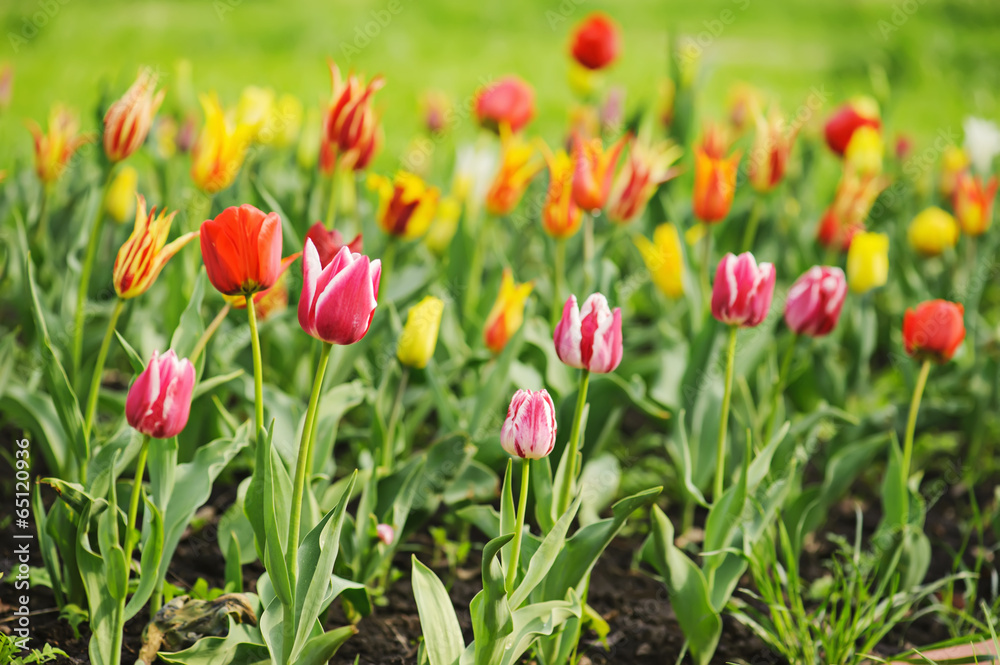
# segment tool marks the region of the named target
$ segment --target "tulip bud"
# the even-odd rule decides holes
[[[104,118],[104,132],[103,141],[105,153],[111,162],[118,162],[128,157],[145,142],[154,117],[166,94],[163,89],[154,95],[157,77],[150,69],[144,68],[140,72],[136,80],[123,97],[110,106]]]
[[[365,169],[382,145],[382,129],[372,104],[372,96],[385,85],[382,76],[376,76],[366,86],[360,77],[353,74],[344,80],[339,69],[331,58],[329,62],[332,81],[332,98],[324,119],[323,148],[329,158],[335,159],[345,168],[357,171]]]
[[[963,319],[964,313],[964,305],[939,299],[921,303],[914,309],[907,309],[903,322],[903,333],[904,343],[907,354],[920,360],[929,359],[942,363],[949,361],[963,341],[966,333]]]
[[[368,178],[369,188],[378,191],[380,201],[376,217],[381,228],[392,235],[408,239],[418,238],[425,234],[434,216],[440,194],[439,188],[428,186],[419,176],[401,170],[395,176],[393,180],[377,174],[371,174]]]
[[[281,221],[276,212],[267,214],[251,205],[245,204],[239,207],[229,207],[213,219],[202,222],[200,237],[202,254],[209,280],[217,290],[226,295],[246,295],[270,288],[277,280],[280,273],[282,245]]]
[[[635,236],[635,243],[640,252],[654,284],[667,296],[671,298],[679,298],[684,294],[683,277],[684,265],[680,237],[676,227],[672,224],[666,223],[655,227],[652,243],[642,235]]]
[[[548,190],[542,208],[542,227],[547,234],[558,239],[564,239],[572,236],[579,230],[582,219],[582,211],[575,202],[573,197],[574,163],[563,149],[553,154],[546,147],[545,156],[549,173]]]
[[[582,310],[578,307],[576,296],[572,294],[565,304],[562,316],[554,331],[554,341],[557,354],[561,361],[569,366],[597,373],[608,373],[614,371],[621,362],[623,350],[621,311],[618,307],[612,312],[603,293],[594,293],[585,300]]]
[[[772,301],[776,276],[774,266],[769,263],[762,263],[758,265],[752,253],[746,252],[737,256],[729,253],[724,256],[718,266],[713,287],[711,307],[713,316],[723,323],[745,327],[754,327],[763,322],[767,315]]]
[[[996,176],[992,177],[984,184],[982,179],[967,172],[963,172],[958,178],[953,197],[953,209],[963,231],[970,236],[978,236],[983,234],[990,226],[992,222],[994,199],[997,191],[998,183]]]
[[[859,294],[865,293],[874,288],[881,287],[887,282],[889,269],[888,251],[889,247],[889,239],[887,235],[882,233],[863,232],[855,235],[849,247],[847,259],[847,272],[848,282],[852,291]]]
[[[601,210],[604,206],[610,193],[614,171],[622,151],[630,136],[626,134],[607,150],[604,149],[600,138],[585,140],[578,134],[573,135],[573,154],[574,172],[572,180],[572,195],[577,206],[586,211]]]
[[[785,306],[784,317],[789,328],[797,334],[803,334],[814,337],[824,336],[833,330],[837,323],[845,300],[847,285],[843,271],[839,268],[814,266],[801,276],[790,288]]]
[[[516,76],[506,76],[495,83],[491,83],[480,90],[475,99],[475,113],[479,124],[498,133],[501,126],[505,126],[514,134],[527,125],[534,115],[534,93],[531,86]]]
[[[182,235],[167,246],[166,242],[176,210],[168,215],[164,212],[157,216],[155,206],[147,215],[145,198],[141,195],[136,195],[137,200],[135,225],[131,235],[122,246],[117,254],[113,269],[113,280],[116,292],[121,299],[134,298],[146,292],[156,279],[168,260],[172,257],[185,245],[199,235],[197,231]]]
[[[188,359],[178,359],[173,350],[161,355],[155,351],[147,367],[135,380],[129,390],[126,402],[126,415],[129,425],[140,432],[153,438],[164,439],[174,437],[184,429],[188,421],[195,379],[194,367]]]
[[[408,366],[420,369],[424,368],[434,353],[445,302],[433,296],[427,296],[410,310],[398,344],[397,356],[401,363]]]
[[[555,407],[547,391],[543,389],[536,392],[520,389],[514,395],[509,406],[506,418],[502,426],[500,437],[502,447],[508,454],[524,459],[542,459],[552,452],[556,438],[557,430]]]
[[[869,97],[860,97],[841,107],[830,117],[825,126],[825,137],[828,145],[837,155],[843,155],[854,133],[859,127],[868,126],[877,130],[881,128],[880,114],[877,102]]]
[[[382,523],[376,526],[376,534],[378,538],[384,545],[389,546],[395,541],[396,534],[394,528],[390,525]]]
[[[728,215],[735,193],[737,169],[741,157],[738,151],[728,158],[724,157],[727,142],[720,129],[710,126],[701,143],[695,149],[695,166],[693,200],[693,210],[696,217],[702,222],[713,223],[721,221]]]
[[[75,114],[64,106],[58,104],[52,107],[48,122],[48,134],[44,134],[40,126],[31,120],[26,123],[33,136],[36,174],[43,183],[54,183],[65,170],[70,158],[81,146],[93,141],[93,134],[79,134],[79,123]]]
[[[959,227],[953,216],[940,208],[936,207],[928,207],[913,218],[908,229],[908,240],[912,248],[925,256],[935,256],[954,246],[957,242],[959,234]]]
[[[515,283],[511,269],[507,267],[503,272],[500,290],[496,301],[487,316],[484,327],[484,341],[486,346],[495,353],[500,353],[506,345],[510,338],[516,333],[523,323],[526,301],[533,289],[533,282],[519,284]]]
[[[532,145],[503,127],[501,131],[501,164],[486,195],[486,210],[495,216],[502,216],[511,213],[520,201],[530,182],[543,166],[535,157],[535,150]]]
[[[601,13],[593,13],[585,19],[576,29],[572,37],[571,48],[571,53],[574,59],[585,68],[592,70],[598,70],[610,66],[618,57],[621,49],[620,44],[620,31],[616,23],[609,17]]]
[[[104,202],[104,208],[114,221],[122,224],[133,214],[135,207],[138,172],[131,166],[123,166],[111,184]]]
[[[370,261],[366,255],[352,254],[347,247],[342,247],[333,260],[325,268],[321,265],[318,252],[312,241],[307,239],[303,257],[303,287],[298,309],[299,322],[304,331],[312,336],[331,344],[350,345],[362,339],[368,331],[377,305],[378,290],[381,273],[381,264],[379,260]]]
[[[342,235],[335,229],[328,231],[322,222],[317,221],[307,232],[306,238],[312,241],[318,253],[322,267],[326,267],[333,259],[342,247],[346,246],[353,253],[362,253],[363,243],[362,234],[358,234],[349,243],[345,243]]]

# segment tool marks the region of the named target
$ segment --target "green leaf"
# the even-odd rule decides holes
[[[111,650],[114,633],[122,631],[124,623],[118,619],[118,602],[108,591],[109,584],[103,559],[91,549],[88,532],[91,521],[91,509],[108,512],[107,502],[102,499],[85,506],[78,522],[76,545],[76,557],[88,600],[90,612],[89,625],[92,634],[89,645],[89,655],[92,665],[121,665],[114,661]]]
[[[430,665],[456,665],[464,649],[463,635],[449,595],[438,577],[417,559],[415,554],[412,558],[412,586]]]
[[[116,329],[115,334],[118,341],[124,350],[135,375],[140,375],[145,369],[145,363],[140,355],[125,339]]]
[[[222,375],[218,375],[208,379],[198,382],[193,392],[192,401],[210,392],[219,386],[238,378],[245,373],[241,368],[232,372]]]
[[[683,482],[681,487],[689,500],[707,509],[709,505],[703,494],[693,480],[693,468],[690,443],[687,434],[687,428],[685,419],[686,411],[681,409],[676,422],[677,431],[679,441],[675,444],[672,440],[667,441],[667,450],[674,462],[680,469]]]
[[[498,552],[513,538],[513,534],[507,533],[492,540],[484,547],[482,565],[482,577],[483,589],[473,600],[470,607],[473,622],[475,653],[475,664],[480,665],[491,665],[503,658],[505,637],[513,631],[513,626],[505,588],[504,572],[497,556]]]
[[[181,358],[186,358],[190,356],[205,330],[204,323],[201,314],[201,310],[207,278],[205,270],[201,269],[198,274],[195,284],[187,305],[182,314],[177,327],[174,331],[171,339],[170,348]],[[200,376],[205,362],[205,354],[201,354],[198,358],[196,364],[196,376]]]
[[[199,640],[189,648],[175,652],[160,652],[157,657],[165,662],[181,665],[270,665],[272,662],[259,630],[256,626],[236,623],[230,616],[228,634],[224,637],[206,637]]]
[[[347,640],[359,631],[356,627],[350,625],[317,635],[306,642],[298,656],[292,660],[297,665],[325,665],[330,661],[337,651]]]
[[[617,457],[609,453],[603,453],[586,462],[580,477],[580,495],[582,499],[580,510],[580,521],[583,526],[600,520],[600,513],[615,500],[618,494],[622,473]]]
[[[65,432],[59,415],[51,397],[46,394],[30,392],[19,384],[7,385],[0,400],[0,414],[4,415],[12,425],[19,425],[37,436],[31,442],[38,445],[49,471],[63,477],[73,477],[73,472],[67,465],[75,453]]]
[[[158,585],[159,578],[157,572],[164,554],[164,527],[162,515],[155,505],[148,497],[144,497],[144,501],[149,513],[149,535],[143,544],[140,563],[139,585],[125,607],[124,620],[127,621],[133,617],[143,608]]]
[[[511,596],[510,607],[515,610],[521,606],[540,582],[546,577],[565,543],[566,535],[581,504],[581,497],[578,496],[569,509],[560,518],[546,536],[530,560],[524,577]]]
[[[552,516],[554,499],[553,494],[553,478],[549,456],[538,460],[530,460],[531,468],[530,472],[535,500],[535,517],[541,530],[546,533],[552,529],[556,521]]]
[[[527,651],[539,636],[549,636],[555,634],[567,621],[580,618],[583,604],[571,589],[568,593],[569,600],[552,601],[528,605],[514,612],[512,618],[514,626],[512,635],[509,639],[510,647],[506,650],[502,665],[512,665],[518,662],[523,654]]]
[[[225,552],[225,591],[228,593],[243,593],[243,577],[242,573],[240,541],[234,530],[229,532],[229,542]]]
[[[512,471],[513,459],[508,459],[501,491],[499,533],[491,534],[491,538],[513,533],[516,521],[512,482]],[[502,568],[505,575],[510,564],[512,545],[508,543],[501,551],[500,556]]]

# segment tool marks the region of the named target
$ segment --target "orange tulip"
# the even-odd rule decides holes
[[[549,172],[549,186],[542,210],[542,227],[550,236],[560,239],[567,238],[573,235],[579,230],[582,219],[582,212],[574,200],[573,192],[575,183],[574,170],[574,160],[562,149],[554,154],[545,146],[544,152]]]
[[[105,153],[112,162],[117,162],[127,158],[144,143],[155,115],[164,98],[164,90],[160,91],[154,95],[157,79],[156,75],[149,68],[144,68],[140,72],[136,80],[123,97],[110,106],[104,118],[104,134],[103,141]]]
[[[667,141],[651,145],[641,138],[632,142],[629,154],[612,187],[608,203],[608,216],[611,221],[624,224],[630,222],[641,214],[654,194],[658,186],[679,174],[679,169],[671,166],[681,155],[683,151],[680,147]]]
[[[501,125],[501,164],[486,197],[486,208],[492,214],[498,216],[506,215],[513,211],[521,199],[532,178],[540,171],[543,165],[535,157],[535,151],[532,145],[522,139],[519,135],[511,133],[505,125]]]
[[[843,174],[835,195],[834,201],[825,213],[821,221],[817,236],[819,242],[824,246],[844,251],[848,249],[855,234],[865,229],[864,223],[877,197],[889,185],[886,177],[875,175],[859,175],[847,169]]]
[[[622,137],[606,151],[600,138],[584,139],[578,134],[573,135],[573,160],[575,167],[572,183],[572,193],[574,201],[580,208],[590,211],[603,209],[610,192],[614,171],[622,151],[629,138],[628,133]]]
[[[721,129],[716,126],[709,126],[701,143],[695,149],[695,163],[693,209],[695,215],[701,222],[714,223],[723,220],[729,213],[735,192],[737,169],[740,158],[739,150],[726,159],[723,154],[727,151],[727,141]]]
[[[382,140],[382,129],[372,105],[372,96],[385,85],[382,76],[376,76],[366,86],[357,75],[351,74],[347,79],[343,78],[339,69],[331,58],[329,62],[332,81],[332,98],[324,119],[324,133],[321,164],[331,170],[334,162],[339,161],[342,167],[356,171],[365,169],[380,147]]]
[[[484,329],[484,341],[487,347],[496,354],[502,351],[511,337],[516,333],[523,323],[525,306],[527,298],[533,289],[533,283],[515,284],[511,268],[506,268],[503,273],[501,287],[497,300],[487,317]]]
[[[155,207],[147,213],[145,197],[137,194],[136,216],[134,229],[117,254],[113,269],[113,281],[116,292],[121,299],[129,299],[134,298],[146,292],[156,279],[167,262],[183,247],[200,234],[197,230],[181,236],[169,244],[166,243],[176,211],[167,214],[164,210],[158,215]]]
[[[992,177],[984,184],[982,179],[966,171],[958,176],[953,196],[953,209],[963,231],[967,234],[973,236],[978,236],[984,233],[990,226],[992,222],[994,199],[999,185],[996,176]]]
[[[28,120],[27,125],[33,136],[36,173],[43,183],[54,183],[64,172],[70,158],[81,146],[94,140],[93,134],[79,134],[79,123],[75,114],[63,105],[57,103],[51,110],[48,122],[48,134],[44,134],[41,127],[33,121]]]
[[[200,238],[203,258],[209,280],[217,290],[226,295],[246,295],[268,289],[277,281],[282,269],[281,253],[282,249],[281,220],[276,212],[267,214],[251,205],[245,204],[239,207],[229,207],[215,218],[202,222]]]

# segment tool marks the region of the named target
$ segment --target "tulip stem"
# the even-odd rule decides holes
[[[106,360],[112,338],[119,318],[123,310],[126,300],[118,298],[111,314],[106,331],[99,350],[91,381],[86,407],[84,429],[84,437],[89,439],[96,414],[98,399]]]
[[[262,365],[260,345],[253,294],[245,295],[247,306],[248,318],[251,336],[254,371],[256,437],[259,444],[262,439],[264,427],[262,384]]]
[[[403,397],[406,389],[410,371],[409,365],[402,365],[401,376],[391,411],[383,442],[382,461],[382,465],[387,474],[392,471],[395,439],[394,434],[398,421],[400,415]]]
[[[908,524],[909,502],[909,493],[908,484],[914,441],[917,416],[931,366],[930,359],[923,361],[914,391],[910,406],[905,435],[902,464],[902,478],[904,483],[905,497],[902,507],[902,523],[904,527]]]
[[[217,330],[231,309],[231,303],[227,301],[225,305],[217,314],[195,344],[189,359],[193,366],[206,347],[208,342]]]
[[[97,206],[97,211],[92,225],[81,273],[78,290],[74,322],[72,356],[74,375],[79,371],[82,357],[83,334],[85,307],[90,281],[104,223],[104,204],[114,171],[113,166],[108,169],[101,191]]]
[[[558,237],[555,242],[553,281],[553,293],[552,310],[550,314],[551,322],[554,327],[560,319],[563,302],[562,297],[563,285],[563,281],[566,259],[566,245],[565,240]]]
[[[594,220],[591,214],[583,212],[583,250],[584,274],[583,293],[589,293],[592,287],[593,281],[593,266],[592,266],[594,251]]]
[[[530,465],[528,459],[521,459],[522,476],[511,550],[511,556],[508,563],[505,586],[509,597],[513,592],[519,566],[519,562],[525,519],[529,486],[529,477]]]
[[[735,361],[738,326],[730,326],[726,360],[725,384],[717,444],[717,452],[715,485],[713,501],[717,503],[721,498],[724,488],[726,441]]]
[[[48,232],[49,202],[51,195],[52,186],[48,183],[43,183],[41,191],[39,210],[34,237],[35,245],[40,245]]]
[[[710,272],[711,251],[712,237],[710,228],[706,227],[704,238],[702,245],[702,259],[700,268],[703,308],[705,312],[710,312],[711,292],[712,288],[710,280]]]
[[[572,429],[565,454],[569,455],[567,470],[557,508],[557,514],[561,516],[569,508],[575,482],[577,459],[580,453],[579,448],[579,443],[582,426],[583,414],[586,405],[590,371],[582,368],[579,381],[578,396]]]
[[[741,251],[746,252],[751,251],[755,237],[756,237],[764,206],[762,198],[758,195],[754,200],[745,228]]]
[[[151,437],[144,433],[136,464],[136,468],[129,506],[128,519],[125,544],[127,564],[131,559],[132,551],[138,540],[134,543],[132,533],[135,527],[138,511],[139,500],[142,493],[142,485]]]
[[[772,408],[765,427],[763,445],[767,445],[770,441],[772,434],[778,407],[782,397],[788,372],[790,368],[796,346],[799,338],[799,334],[795,333],[789,343],[784,354],[774,388],[774,396],[772,402]]]
[[[326,216],[326,229],[333,229],[336,221],[337,212],[338,182],[336,167],[330,177],[329,198]]]

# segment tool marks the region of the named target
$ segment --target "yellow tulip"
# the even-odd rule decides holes
[[[437,340],[444,307],[443,301],[433,296],[427,296],[410,310],[399,343],[396,355],[402,364],[419,369],[424,368],[433,355]]]
[[[236,109],[236,120],[238,124],[246,126],[255,140],[262,143],[270,143],[270,140],[263,140],[272,138],[270,127],[275,101],[275,93],[273,89],[254,86],[247,86],[242,90]]]
[[[368,187],[378,192],[380,200],[377,216],[378,223],[383,230],[393,235],[407,239],[419,238],[426,233],[434,217],[440,193],[438,188],[427,185],[420,177],[405,171],[399,171],[392,180],[382,175],[370,174],[368,178]]]
[[[912,248],[926,256],[935,256],[940,254],[957,243],[959,232],[959,227],[954,217],[947,212],[937,207],[929,207],[921,212],[912,220],[908,229],[908,240]]]
[[[637,235],[634,241],[641,254],[653,282],[667,297],[678,298],[684,294],[683,279],[683,259],[680,236],[676,227],[670,223],[664,223],[655,228],[652,242],[641,235]]]
[[[855,130],[845,150],[845,168],[851,170],[857,174],[865,176],[873,176],[878,175],[882,172],[884,147],[882,136],[879,130],[868,125],[863,125]]]
[[[80,134],[78,120],[76,114],[63,105],[56,104],[51,110],[48,122],[48,134],[44,133],[41,127],[33,121],[27,121],[27,125],[33,136],[36,174],[43,183],[54,183],[65,170],[71,157],[83,145],[93,141],[93,134]]]
[[[852,291],[860,294],[882,286],[887,282],[889,269],[888,251],[889,247],[889,238],[885,233],[859,232],[853,236],[847,255],[847,277],[849,285]]]
[[[114,220],[119,223],[124,223],[134,211],[137,186],[138,174],[134,167],[126,165],[122,167],[110,186],[104,203],[105,209]]]
[[[457,199],[452,196],[446,196],[441,199],[437,208],[437,213],[424,240],[429,249],[437,255],[443,255],[447,250],[458,228],[458,224],[461,213],[461,205]]]
[[[942,195],[949,199],[954,193],[960,174],[967,170],[970,165],[970,159],[967,154],[962,148],[955,146],[949,146],[944,151],[942,157],[942,171],[940,175],[939,188]]]
[[[192,180],[204,192],[214,194],[230,186],[233,182],[245,158],[253,130],[250,126],[238,124],[234,127],[229,125],[217,97],[213,95],[201,95],[200,99],[205,115],[205,125],[194,146],[191,173]]]
[[[484,340],[487,347],[495,353],[500,353],[510,339],[522,325],[526,301],[534,287],[532,282],[521,284],[515,283],[511,269],[507,267],[503,273],[500,292],[494,305],[487,317],[484,329]]]

